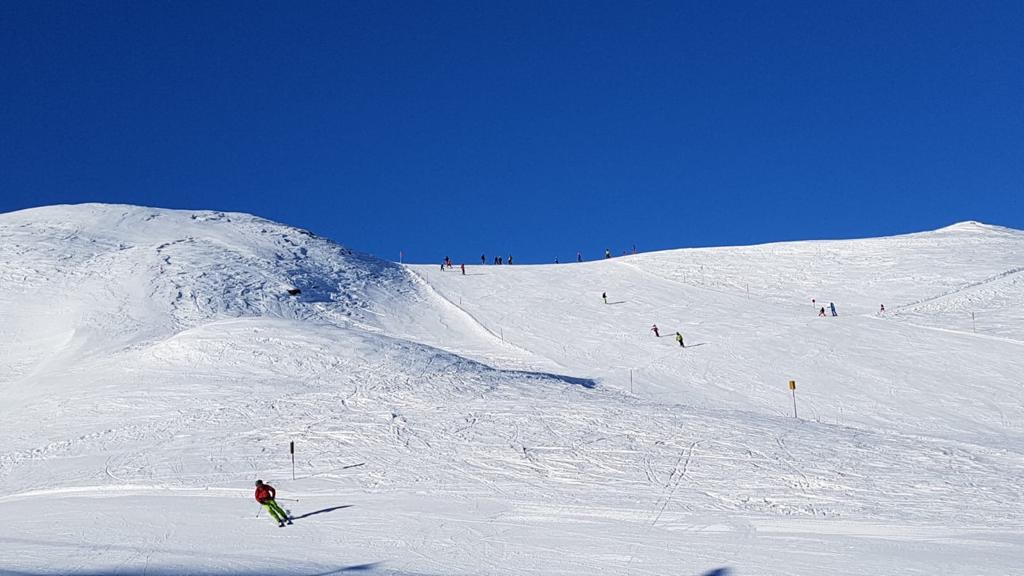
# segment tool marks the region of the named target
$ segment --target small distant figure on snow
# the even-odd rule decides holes
[[[481,257],[481,265],[485,265],[486,263],[486,261],[485,254],[482,254]]]
[[[881,304],[879,314],[881,315],[885,315],[885,308],[884,304]]]
[[[816,300],[812,298],[812,309],[813,307],[816,311],[818,307],[816,303]]]
[[[602,297],[604,304],[607,304],[607,296],[606,292],[602,292]]]
[[[554,262],[556,264],[560,263],[559,262],[559,260],[557,256],[556,255]]]
[[[507,260],[507,264],[510,265],[514,264],[513,263],[513,260],[512,255],[509,255]]]
[[[275,501],[276,495],[276,491],[271,485],[263,483],[262,480],[257,480],[255,484],[255,500],[265,507],[272,518],[278,522],[279,527],[284,527],[286,522],[292,524],[291,518],[290,520],[287,514]]]
[[[610,249],[606,249],[605,252],[605,257],[606,259],[610,259],[611,258],[611,254]]]
[[[656,324],[652,325],[651,330],[655,335],[655,336],[660,338],[660,335],[659,330]]]
[[[451,257],[446,256],[444,260],[445,265],[449,268],[452,268],[452,262],[450,258]]]
[[[680,346],[685,348],[684,340],[680,332],[677,331],[675,334],[675,338],[677,342],[678,342]]]
[[[466,274],[466,270],[464,262],[463,264],[460,264],[461,274],[464,275]]]
[[[831,314],[833,317],[837,316],[837,313],[836,308],[834,304],[830,302],[830,306]]]
[[[820,317],[826,317],[825,308],[822,306],[818,315]]]
[[[582,262],[582,258],[581,253],[582,252],[578,251],[576,257],[576,261],[579,262],[577,263]]]
[[[440,265],[440,270],[443,271],[445,270],[445,264],[443,261]]]
[[[635,243],[632,247],[632,254],[635,255],[637,254],[637,249]]]

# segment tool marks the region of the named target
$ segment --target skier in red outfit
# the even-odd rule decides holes
[[[255,499],[266,508],[271,517],[278,521],[280,527],[284,527],[286,522],[292,524],[291,518],[290,520],[287,514],[275,501],[276,495],[276,491],[271,485],[263,483],[262,480],[256,480]]]

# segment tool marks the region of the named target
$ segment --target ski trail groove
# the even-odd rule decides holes
[[[524,359],[541,358],[564,368],[563,364],[552,358],[540,356],[529,350],[506,340],[485,325],[472,314],[442,294],[417,272],[408,267],[404,268],[412,275],[415,284],[424,288],[427,294],[433,297],[446,308],[453,310],[464,319],[468,319],[471,326],[475,327],[503,346],[518,351],[524,355]]]

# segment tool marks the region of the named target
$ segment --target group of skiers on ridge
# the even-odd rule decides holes
[[[506,260],[501,256],[495,256],[493,262],[496,265],[508,264],[509,265],[513,264],[513,258],[510,254]],[[453,264],[450,257],[446,256],[442,262],[440,267],[441,271],[452,268]],[[482,265],[486,265],[486,256],[482,253],[480,259]],[[463,275],[465,274],[465,263],[459,265]]]
[[[507,259],[501,256],[495,256],[492,261],[492,265],[513,265],[513,255],[509,255]],[[446,256],[440,266],[441,271],[454,267],[450,257]],[[576,262],[580,263],[583,262],[582,253],[577,250],[576,257]],[[480,259],[480,265],[487,265],[486,254],[481,254]],[[606,249],[604,253],[604,258],[609,259],[613,257],[610,249]],[[632,254],[637,254],[637,250],[634,244],[632,248]],[[556,256],[553,263],[557,264],[560,263],[560,259]],[[465,274],[465,264],[461,264],[462,273]],[[628,254],[624,249],[623,254],[624,256]]]

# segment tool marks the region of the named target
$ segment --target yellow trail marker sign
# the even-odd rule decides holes
[[[790,380],[789,383],[789,389],[791,390],[795,390],[796,388],[796,384],[795,380]]]

